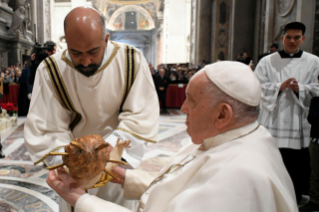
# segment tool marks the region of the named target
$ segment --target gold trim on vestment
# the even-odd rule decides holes
[[[66,56],[66,51],[68,50],[64,50],[64,53],[63,51],[61,59],[68,64],[68,65],[74,69],[75,69],[74,64],[73,65],[72,61],[69,60]]]
[[[128,70],[127,72],[128,63],[127,50],[128,46],[126,45],[125,44],[124,50],[125,66],[124,82],[124,89],[121,106],[121,108],[124,103],[125,98],[126,94],[127,82],[127,78]]]
[[[134,73],[134,77],[133,82],[136,78],[137,72],[137,64],[136,60],[137,62],[136,57],[136,51],[134,48],[134,54],[133,59],[134,57],[133,61],[134,59],[134,68],[135,72]]]
[[[125,103],[127,96],[128,96],[135,79],[137,71],[136,54],[136,49],[133,47],[129,45],[125,45],[124,49],[125,65],[124,84],[123,94],[122,101],[120,109],[120,112],[122,112],[124,103]]]
[[[54,85],[53,81],[54,81],[53,77],[50,72],[49,69],[49,68],[46,62],[44,62],[44,66],[45,65],[49,76],[52,84],[55,89],[57,95],[59,96],[59,92],[57,86]],[[63,103],[65,102],[61,101],[62,106],[67,109],[67,106]]]
[[[53,70],[52,76],[50,78],[56,81],[58,85],[57,89],[59,90],[62,96],[59,96],[63,98],[63,101],[61,101],[65,104],[66,108],[66,109],[70,110],[70,106],[64,94],[63,95],[63,91],[59,82],[59,78],[57,78],[61,76],[58,76],[56,72],[58,71],[54,71],[55,69],[51,62],[47,60],[48,63],[51,69],[52,70]],[[56,85],[54,84],[53,84],[54,86]],[[51,72],[50,73],[51,75]]]
[[[110,41],[114,46],[114,48],[112,53],[108,61],[98,69],[94,75],[98,74],[100,72],[106,68],[112,61],[117,53],[120,47],[118,44],[112,41]],[[65,50],[62,54],[62,55],[61,59],[68,65],[72,68],[76,70],[76,71],[80,73],[77,69],[75,69],[73,62],[67,58],[66,53],[67,50]]]
[[[114,49],[108,61],[94,74],[96,74],[102,71],[103,70],[110,64],[117,53],[120,47],[118,44],[112,41],[110,42],[114,45]]]
[[[75,126],[79,123],[82,118],[80,113],[76,110],[74,105],[67,90],[63,79],[59,70],[59,68],[54,58],[52,56],[53,62],[54,62],[56,67],[57,67],[57,74],[60,76],[58,76],[61,80],[62,85],[65,90],[65,92],[67,96],[66,98],[68,98],[70,102],[71,106],[70,104],[70,110],[71,110],[76,113],[76,115],[75,119],[71,122],[70,126],[71,130],[73,130]]]
[[[59,68],[53,56],[50,57],[45,59],[44,63],[45,63],[47,70],[51,80],[52,85],[54,86],[58,96],[59,96],[62,103],[66,109],[75,113],[76,115],[75,117],[70,124],[69,127],[72,131],[79,122],[81,121],[82,117],[80,113],[76,110],[71,98],[68,92],[63,79],[59,70]]]
[[[122,128],[119,127],[115,130],[120,130],[128,133],[139,139],[149,142],[153,143],[157,143],[158,142],[145,138],[143,138],[143,137],[136,134],[137,133],[132,132],[129,130]]]
[[[129,71],[128,75],[129,74],[128,84],[127,95],[125,96],[128,96],[130,89],[132,85],[132,74],[133,68],[132,70],[133,66],[132,68],[133,59],[132,54],[132,49],[130,45],[128,48],[128,52],[129,62],[130,60],[129,65]]]

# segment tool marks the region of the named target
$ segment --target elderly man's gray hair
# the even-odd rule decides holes
[[[257,119],[259,114],[259,106],[256,107],[247,105],[231,97],[218,88],[212,81],[208,80],[206,87],[206,93],[210,96],[211,100],[211,106],[213,106],[219,103],[223,102],[229,104],[232,108],[235,120],[238,121],[242,122],[246,122],[253,121]]]

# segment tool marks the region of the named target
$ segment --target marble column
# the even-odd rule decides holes
[[[205,60],[206,62],[210,62],[211,58],[211,48],[212,18],[212,0],[201,0],[197,1],[197,21],[196,32],[197,34],[195,44],[197,48],[196,54],[196,59],[195,63],[198,64]]]
[[[233,9],[232,20],[232,36],[231,47],[232,51],[231,60],[236,60],[238,55],[243,52],[246,52],[252,59],[254,47],[256,18],[255,16],[256,12],[256,0],[251,0],[239,1],[233,0],[233,6],[232,4]]]
[[[33,39],[32,39],[33,41],[37,40],[37,32],[36,28],[37,24],[37,0],[32,0],[30,1],[31,7],[31,30],[33,35]]]
[[[319,0],[316,0],[316,5],[315,9],[316,13],[315,14],[315,18],[313,34],[313,48],[312,53],[318,56],[319,56]]]
[[[316,0],[296,0],[296,7],[297,11],[296,16],[296,21],[302,22],[306,25],[306,29],[305,36],[306,38],[301,47],[304,50],[308,52],[312,52],[313,46],[314,27],[315,19]],[[318,31],[316,35],[318,36]]]
[[[230,20],[232,9],[232,4],[231,0],[215,0],[214,2],[212,12],[213,10],[212,37],[212,57],[211,62],[214,62],[218,60],[228,60],[230,52],[229,51],[229,47],[231,40],[231,18]]]
[[[42,45],[45,41],[43,40],[45,39],[44,30],[45,19],[44,14],[45,16],[44,12],[45,2],[44,0],[41,0],[37,1],[37,15],[36,13],[37,19],[37,41],[41,43]]]

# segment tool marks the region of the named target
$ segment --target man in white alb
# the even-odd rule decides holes
[[[193,212],[202,211],[231,212],[298,212],[293,189],[293,186],[275,142],[267,130],[256,121],[259,112],[258,108],[261,94],[261,86],[256,76],[247,65],[237,62],[219,62],[214,64],[206,66],[192,77],[185,92],[187,97],[181,109],[187,116],[186,122],[187,131],[193,142],[180,150],[156,177],[147,172],[140,170],[125,170],[121,166],[112,170],[122,178],[116,182],[123,185],[124,196],[129,199],[140,199],[139,203],[138,212]],[[75,208],[75,212],[130,212],[127,209],[85,193],[63,169],[58,169],[60,178],[56,177],[54,171],[50,172],[47,181],[52,188]]]
[[[35,162],[57,147],[67,145],[73,140],[91,134],[98,134],[114,147],[118,138],[131,141],[132,148],[124,150],[123,158],[134,167],[138,166],[144,154],[144,150],[146,142],[155,142],[157,136],[159,115],[159,105],[153,81],[146,61],[141,52],[133,47],[120,43],[109,41],[109,35],[105,33],[105,23],[102,15],[94,9],[89,7],[79,7],[72,10],[65,19],[65,36],[68,49],[45,59],[39,66],[35,79],[29,113],[26,120],[24,133],[27,148],[30,153],[31,159]],[[110,184],[99,189],[89,189],[89,193],[124,206],[130,208],[133,201],[123,200],[121,185]],[[59,155],[45,159],[46,166],[50,166],[62,163],[62,159]],[[60,205],[60,211],[68,211],[72,208],[64,203]],[[60,148],[56,151],[64,151],[64,148]]]
[[[286,25],[284,29],[285,34],[281,37],[285,49],[265,57],[259,62],[255,72],[262,86],[261,111],[258,119],[261,124],[267,128],[275,139],[282,155],[286,167],[292,179],[296,194],[297,202],[301,202],[302,194],[307,194],[309,186],[310,169],[309,152],[308,148],[310,140],[310,125],[307,120],[307,116],[310,104],[312,98],[319,95],[319,86],[317,79],[319,72],[319,58],[316,56],[304,51],[299,48],[305,39],[304,33],[306,29],[305,25],[299,22],[294,22]]]

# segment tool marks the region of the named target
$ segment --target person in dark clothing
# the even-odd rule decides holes
[[[5,155],[2,150],[1,137],[1,133],[0,135],[0,158],[4,158],[5,156]],[[0,105],[0,114],[2,114],[2,109]],[[0,97],[0,101],[2,97],[2,96],[1,94]],[[2,83],[2,80],[0,80],[0,83]]]
[[[31,96],[32,88],[31,84],[29,82],[30,70],[27,66],[23,71],[20,78],[20,84],[18,98],[18,116],[27,116],[29,109]]]
[[[237,61],[240,62],[245,63],[243,64],[249,65],[251,61],[251,59],[246,52],[242,52],[244,53],[239,54],[237,58]]]
[[[0,136],[0,158],[4,158],[5,156],[2,150],[1,137],[1,133]],[[3,86],[3,81],[4,75],[5,74],[1,73],[0,82],[0,88],[1,86],[2,84]],[[3,95],[2,94],[1,92],[0,94],[0,100],[1,100]],[[2,109],[0,105],[0,114],[2,114]]]
[[[307,118],[309,123],[311,124],[311,132],[310,130],[311,141],[309,146],[310,158],[311,173],[310,178],[310,187],[309,191],[310,201],[299,209],[300,212],[308,212],[319,211],[319,156],[319,97],[316,97],[312,98],[308,116]]]
[[[19,84],[20,83],[21,71],[16,71],[13,77],[13,82],[11,83]]]
[[[166,75],[165,77],[165,71],[162,67],[159,72],[159,77],[158,75],[155,79],[155,83],[156,89],[159,99],[162,103],[162,107],[165,113],[166,109],[166,98],[167,88],[169,84],[169,79]]]
[[[278,51],[278,45],[275,43],[274,43],[270,46],[270,50],[267,52],[259,56],[258,61],[259,62],[262,58]]]
[[[1,138],[1,134],[0,137],[0,158],[5,158],[5,155],[2,150]],[[2,112],[2,111],[1,110],[1,112]]]

